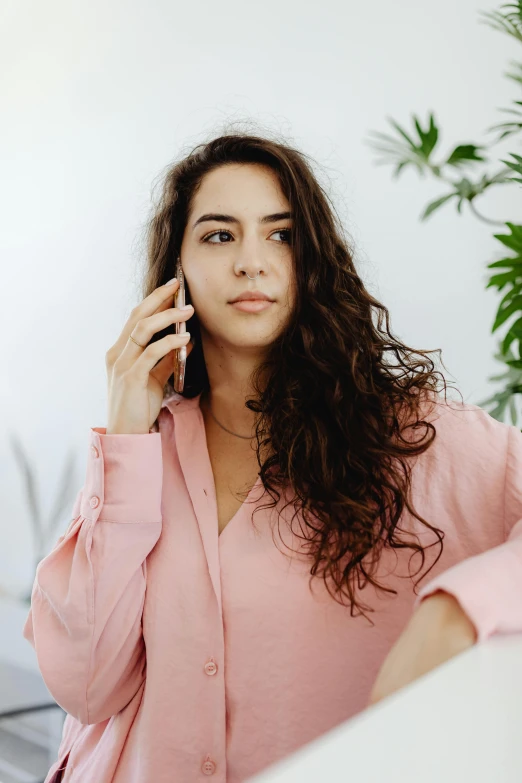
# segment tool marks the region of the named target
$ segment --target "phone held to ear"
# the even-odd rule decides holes
[[[176,392],[181,393],[184,387],[185,370],[187,354],[187,349],[185,345],[176,349],[176,360],[174,374],[174,388]],[[179,257],[176,266],[176,276],[179,282],[179,286],[175,296],[175,306],[180,309],[185,303],[185,294],[184,275]],[[186,324],[184,320],[181,322],[176,322],[176,334],[182,334],[186,332]]]

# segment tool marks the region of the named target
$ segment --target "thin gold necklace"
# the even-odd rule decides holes
[[[218,421],[213,412],[211,406],[210,401],[207,394],[207,396],[204,397],[208,405],[209,410],[212,416],[215,421],[219,426],[230,434],[243,439],[248,439],[250,440],[256,436],[246,436],[240,435],[231,431]]]

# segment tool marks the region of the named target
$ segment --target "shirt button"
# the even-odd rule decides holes
[[[100,503],[100,499],[96,496],[94,496],[90,498],[90,504],[91,508],[97,508]]]
[[[99,452],[96,446],[92,445],[91,447],[91,451],[92,451],[94,457],[97,458],[99,457]]]
[[[214,675],[217,671],[217,664],[213,661],[209,661],[205,664],[204,668],[204,672],[205,671],[207,675]]]
[[[216,765],[214,761],[212,761],[207,755],[207,758],[203,764],[201,769],[202,769],[203,774],[209,776],[215,773]]]

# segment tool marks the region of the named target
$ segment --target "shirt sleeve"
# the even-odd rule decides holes
[[[522,434],[516,426],[510,425],[508,430],[504,493],[504,543],[466,559],[445,571],[433,579],[422,588],[415,601],[414,608],[425,598],[440,590],[453,595],[474,625],[477,632],[477,642],[483,641],[495,634],[522,633]]]
[[[31,606],[22,634],[35,649],[41,674],[49,690],[59,705],[83,724],[99,723],[122,710],[138,691],[145,679],[145,647],[142,630],[142,617],[146,584],[146,559],[160,537],[162,525],[161,511],[162,469],[161,433],[108,435],[105,428],[91,428],[85,483],[75,501],[69,526],[50,552],[38,565],[32,591]]]

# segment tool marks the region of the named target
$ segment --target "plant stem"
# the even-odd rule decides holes
[[[483,222],[492,225],[500,225],[505,226],[505,221],[496,220],[490,219],[480,214],[476,208],[472,200],[468,200],[469,206],[471,210],[475,215],[479,219]]]

